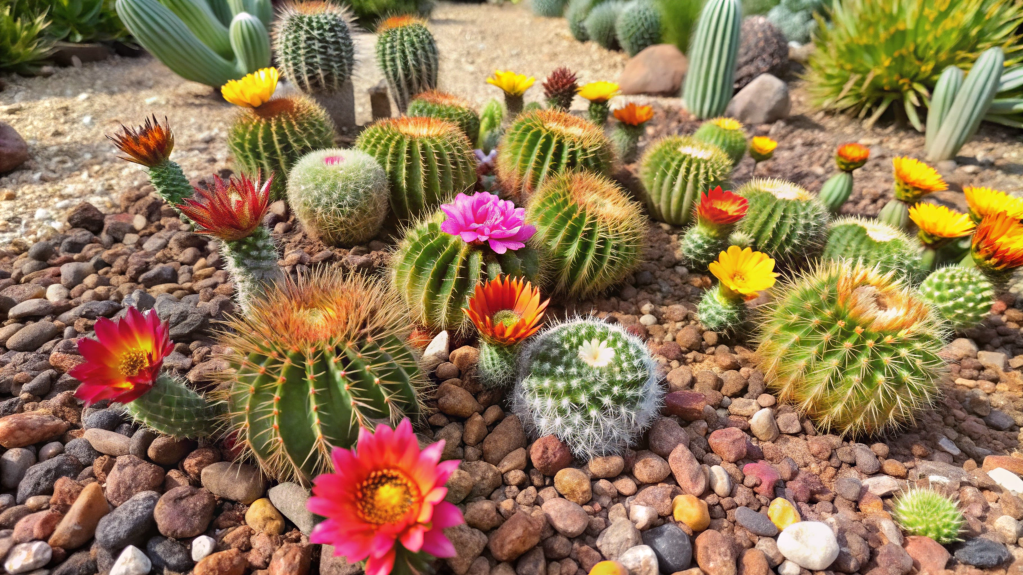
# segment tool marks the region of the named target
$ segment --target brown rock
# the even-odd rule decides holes
[[[200,481],[202,470],[206,467],[221,460],[219,451],[210,447],[202,447],[189,454],[184,460],[182,464],[183,469],[193,481]]]
[[[52,535],[56,528],[63,518],[62,514],[48,510],[44,510],[26,516],[16,523],[12,536],[12,540],[15,544],[36,541],[46,540]]]
[[[766,557],[763,552],[758,549],[746,549],[740,556],[738,570],[738,575],[770,575],[771,571]]]
[[[649,439],[648,444],[651,451],[664,458],[668,457],[673,449],[679,444],[689,445],[689,438],[687,434],[674,418],[665,418],[656,419],[650,429],[648,435]]]
[[[171,466],[175,465],[191,452],[195,445],[194,441],[187,439],[176,439],[166,436],[158,436],[150,445],[147,451],[148,458],[155,463],[165,466]]]
[[[1017,474],[1018,475],[1023,475],[1023,459],[1009,456],[989,455],[984,458],[982,468],[986,473],[996,468],[1002,468]]]
[[[594,478],[614,478],[621,474],[625,466],[624,458],[617,455],[595,457],[588,462],[587,468]]]
[[[664,405],[665,411],[669,414],[677,416],[686,421],[693,421],[702,420],[704,416],[703,411],[707,404],[706,396],[702,392],[682,390],[669,393],[665,396]]]
[[[664,480],[671,472],[669,465],[663,458],[651,451],[644,451],[637,454],[636,460],[633,467],[633,474],[640,483],[651,484],[655,484]]]
[[[483,459],[489,463],[497,466],[505,456],[517,449],[525,447],[526,437],[518,416],[512,415],[501,421],[483,441]]]
[[[573,459],[571,452],[565,444],[554,435],[547,435],[536,440],[531,446],[529,451],[530,459],[534,467],[546,476],[553,476],[559,471],[569,466]]]
[[[703,532],[697,537],[694,543],[694,555],[698,565],[707,575],[737,575],[737,569],[736,562],[737,556],[731,539],[715,530],[711,529]]]
[[[31,412],[14,414],[0,418],[0,445],[7,449],[24,447],[55,438],[63,434],[69,426],[65,421],[45,413]]]
[[[489,538],[488,547],[497,561],[510,561],[514,560],[539,543],[542,527],[542,519],[536,519],[519,510],[493,532]]]
[[[163,483],[165,472],[161,467],[145,461],[133,455],[125,455],[117,458],[114,466],[107,476],[106,494],[108,501],[115,506],[119,506],[139,492],[159,490]]]
[[[214,514],[216,502],[215,498],[208,490],[189,486],[175,488],[161,496],[154,510],[154,517],[160,533],[167,537],[178,539],[193,537],[200,535],[206,530]]]
[[[437,396],[438,408],[442,413],[459,417],[466,418],[470,417],[474,413],[482,413],[483,408],[471,394],[466,389],[447,383],[443,383],[437,390]]]
[[[645,94],[667,96],[679,96],[683,78],[688,68],[688,62],[685,56],[676,46],[669,44],[660,44],[648,47],[628,61],[618,80],[622,93],[629,95]]]
[[[0,174],[14,170],[29,159],[29,148],[25,141],[12,126],[4,122],[0,122]]]
[[[589,502],[592,497],[592,488],[589,479],[584,472],[575,468],[568,467],[558,472],[554,478],[554,488],[567,499],[580,505],[584,505]]]
[[[952,555],[941,545],[929,537],[919,536],[907,536],[904,541],[903,547],[913,560],[913,567],[922,575],[939,575],[944,569]]]
[[[685,493],[700,497],[706,491],[708,480],[695,456],[685,445],[679,444],[670,454],[668,460],[669,466],[679,486]]]
[[[248,564],[244,556],[240,550],[236,549],[230,549],[230,550],[214,553],[201,560],[196,566],[193,572],[196,575],[244,575]]]
[[[102,488],[99,483],[90,483],[84,487],[65,516],[57,526],[49,541],[50,547],[58,547],[68,550],[77,549],[92,539],[97,525],[100,519],[110,512],[110,507],[104,496]]]
[[[54,483],[54,491],[50,501],[50,509],[62,513],[67,513],[76,501],[85,486],[69,477],[61,477]]]
[[[733,463],[746,457],[748,439],[746,435],[742,430],[732,427],[717,430],[710,434],[708,442],[712,450],[724,460]]]
[[[269,575],[307,575],[310,570],[312,548],[308,545],[304,545],[286,544],[275,551],[269,565]]]

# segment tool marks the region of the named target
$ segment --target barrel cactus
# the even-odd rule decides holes
[[[465,134],[471,142],[476,142],[479,137],[480,129],[480,118],[469,102],[456,96],[435,90],[429,90],[416,96],[409,105],[407,115],[414,117],[430,117],[448,121],[457,125]]]
[[[955,331],[959,332],[979,326],[989,313],[994,302],[995,290],[994,285],[976,268],[957,266],[936,269],[924,280],[919,289],[920,297],[934,306],[938,313]]]
[[[830,261],[844,259],[861,261],[868,265],[875,266],[883,273],[894,272],[899,277],[915,285],[923,276],[924,272],[920,256],[921,247],[917,241],[899,229],[876,220],[857,217],[846,217],[832,221],[828,226],[828,238],[821,255],[822,260]]]
[[[738,221],[744,217],[749,206],[746,199],[730,191],[723,191],[720,186],[702,194],[695,210],[697,222],[685,232],[680,241],[680,258],[695,270],[706,270],[712,261],[718,258],[720,253],[731,245],[730,240]]]
[[[910,535],[928,537],[941,544],[949,544],[961,540],[961,533],[967,525],[963,514],[955,500],[930,488],[913,488],[899,496],[894,506],[893,515],[900,527]]]
[[[752,236],[757,249],[790,266],[795,265],[818,254],[825,243],[828,219],[827,211],[817,198],[796,184],[776,179],[753,179],[735,192],[747,199],[749,203],[747,214],[740,222],[738,229]]]
[[[400,111],[405,112],[412,97],[427,90],[436,89],[439,63],[438,49],[434,38],[426,26],[425,20],[412,16],[394,16],[385,20],[378,25],[377,30],[378,37],[376,49],[379,67],[383,72],[393,97]]]
[[[588,39],[593,41],[605,49],[613,50],[618,48],[618,41],[615,28],[616,23],[625,3],[620,0],[607,0],[593,7],[583,22]]]
[[[719,117],[704,122],[692,136],[696,139],[717,146],[728,155],[733,165],[739,164],[747,150],[747,138],[742,124],[735,119],[723,117]]]
[[[566,0],[530,0],[533,13],[538,16],[554,18],[555,17],[560,17],[563,15],[567,2]]]
[[[634,56],[645,48],[660,43],[661,39],[661,13],[651,0],[631,0],[622,8],[615,25],[615,30],[618,41],[625,52],[630,56]]]
[[[274,51],[281,69],[286,78],[307,94],[331,94],[341,92],[344,84],[350,80],[356,65],[356,48],[352,36],[352,23],[350,15],[346,8],[328,2],[309,1],[288,4],[281,10],[274,28]]]
[[[715,146],[684,136],[668,136],[650,145],[641,158],[639,177],[643,186],[642,198],[653,219],[675,225],[684,225],[690,221],[692,211],[700,194],[719,186],[726,186],[731,173],[732,165],[727,155]]]

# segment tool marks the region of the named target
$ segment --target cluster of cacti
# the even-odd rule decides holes
[[[468,139],[456,125],[434,118],[418,117],[403,117],[378,122],[363,131],[355,143],[357,148],[375,157],[387,174],[390,185],[390,197],[391,213],[398,221],[405,222],[430,213],[441,204],[461,192],[471,189],[476,183],[476,160]]]
[[[846,217],[832,221],[828,226],[828,237],[821,256],[823,261],[835,261],[842,260],[859,261],[868,266],[875,266],[883,273],[894,272],[897,277],[915,285],[922,278],[925,271],[920,260],[921,247],[917,241],[901,230],[877,220],[855,217]]]
[[[950,266],[935,270],[919,286],[920,297],[934,306],[938,313],[957,333],[978,326],[989,313],[994,302],[995,288],[978,269],[960,266]]]
[[[1001,47],[994,47],[983,52],[973,65],[965,79],[960,81],[962,72],[954,67],[943,72],[935,89],[927,121],[926,149],[929,160],[938,161],[953,159],[962,146],[975,134],[995,97],[999,87],[1004,63],[1004,55]]]
[[[827,5],[825,0],[782,0],[768,10],[767,19],[780,30],[787,40],[804,44],[810,40],[813,32],[817,29],[818,24],[815,18]]]
[[[746,135],[742,124],[733,118],[718,117],[704,122],[692,136],[696,139],[716,146],[728,155],[733,165],[739,164],[746,152],[747,144]]]
[[[643,342],[620,327],[593,320],[574,320],[550,328],[532,340],[521,353],[519,370],[520,378],[515,389],[513,409],[526,427],[537,436],[556,435],[581,459],[622,453],[654,420],[664,392],[652,359]]]
[[[700,119],[710,118],[721,115],[725,110],[732,97],[734,76],[739,47],[739,40],[742,16],[740,0],[708,0],[702,10],[688,54],[689,64],[683,89],[683,102],[687,110]]]
[[[618,43],[629,56],[634,56],[645,48],[660,43],[661,39],[661,14],[651,0],[630,0],[622,9],[615,24],[615,31]]]
[[[531,7],[534,14],[545,17],[559,17],[563,15],[568,0],[530,0]]]
[[[456,96],[435,90],[430,90],[417,95],[410,103],[408,107],[407,115],[414,117],[431,117],[447,121],[456,124],[465,134],[471,142],[475,143],[480,137],[480,118],[470,103]]]
[[[589,40],[585,24],[585,21],[592,9],[597,6],[605,0],[569,0],[566,6],[565,15],[570,31],[575,39],[581,42]]]
[[[478,140],[476,142],[477,148],[487,153],[496,149],[505,132],[503,127],[505,112],[503,105],[496,99],[490,99],[483,108],[480,114],[480,124]]]
[[[749,201],[748,214],[739,222],[738,229],[750,235],[753,239],[755,248],[790,266],[798,265],[819,253],[826,239],[828,216],[827,210],[817,198],[796,184],[776,179],[753,179],[735,192]]]
[[[684,136],[668,136],[648,146],[641,160],[639,175],[643,188],[642,198],[650,214],[654,219],[674,225],[684,225],[689,222],[694,207],[700,194],[716,187],[726,185],[731,173],[732,165],[727,155],[715,146]]]
[[[436,89],[439,63],[438,49],[434,37],[427,28],[424,20],[413,16],[394,16],[383,21],[377,28],[378,38],[376,48],[378,64],[383,73],[399,111],[404,113],[412,97],[425,91]]]
[[[759,331],[758,357],[769,386],[777,391],[780,400],[792,402],[824,428],[843,434],[877,434],[914,420],[916,412],[934,400],[947,367],[941,355],[947,331],[928,303],[890,273],[884,274],[860,263],[824,262],[815,269],[788,282],[776,293],[777,297],[764,314]]]
[[[545,97],[548,107],[564,111],[568,111],[578,90],[578,80],[576,74],[566,67],[559,67],[552,71],[550,75],[544,80],[543,85]]]
[[[912,488],[898,497],[894,506],[893,515],[900,527],[910,535],[928,537],[941,544],[949,544],[960,540],[960,535],[966,524],[963,514],[955,500],[930,488]]]
[[[354,273],[344,278],[339,271],[330,269],[279,285],[244,316],[233,318],[219,336],[229,368],[217,374],[222,378],[222,398],[227,404],[226,424],[237,445],[257,461],[268,475],[281,481],[296,480],[305,483],[331,468],[330,451],[336,447],[353,447],[362,427],[371,428],[380,420],[390,420],[392,425],[405,417],[417,417],[421,409],[418,391],[425,383],[413,351],[405,344],[412,327],[402,305],[381,282]]]
[[[366,242],[379,232],[388,212],[389,196],[387,175],[373,156],[359,150],[326,149],[307,154],[293,168],[288,183],[287,196],[288,202],[306,233],[328,245],[348,247]]]
[[[625,4],[622,0],[606,0],[593,7],[583,22],[588,39],[593,41],[605,49],[614,50],[619,46],[615,28],[618,18]]]
[[[164,126],[154,117],[146,119],[144,124],[136,129],[128,128],[122,125],[120,133],[108,137],[124,155],[120,158],[146,167],[150,181],[159,196],[170,205],[176,206],[192,195],[192,187],[179,164],[170,160],[174,145],[174,137],[165,119]]]
[[[601,130],[591,123],[569,114],[555,110],[542,110],[524,113],[512,123],[505,133],[498,149],[498,172],[502,185],[509,197],[526,199],[549,178],[574,169],[583,169],[597,174],[606,175],[610,173],[614,156],[611,143]]]
[[[221,10],[215,10],[206,2],[184,1],[162,3],[157,0],[116,0],[116,13],[137,42],[174,72],[183,78],[218,88],[228,82],[270,65],[271,54],[268,30],[272,16],[271,0],[251,0],[247,2],[219,2]]]
[[[705,270],[730,244],[730,238],[735,229],[736,223],[744,217],[748,208],[747,200],[729,191],[722,191],[721,186],[700,195],[700,200],[695,210],[696,224],[688,229],[680,240],[680,253],[686,264],[697,270]]]
[[[856,143],[851,143],[840,146],[837,151],[835,159],[839,172],[825,182],[818,197],[831,214],[838,214],[845,203],[851,195],[853,190],[853,172],[863,166],[869,157],[869,149]]]
[[[774,272],[775,262],[763,253],[731,245],[727,250],[720,253],[716,261],[709,264],[709,271],[720,281],[715,289],[705,292],[698,305],[697,313],[701,323],[706,329],[718,332],[735,332],[745,323],[747,318],[745,300],[758,298],[759,293],[769,289],[774,285],[778,274]]]
[[[575,171],[548,178],[530,199],[526,209],[526,220],[535,226],[537,244],[544,254],[545,264],[555,291],[573,298],[586,298],[600,293],[625,279],[639,265],[646,231],[645,221],[639,204],[632,202],[615,183],[604,176],[584,171]]]

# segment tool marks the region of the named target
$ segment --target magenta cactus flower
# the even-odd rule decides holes
[[[512,201],[502,200],[498,196],[485,192],[480,192],[470,196],[460,193],[451,204],[442,204],[441,209],[448,217],[441,225],[442,231],[448,234],[458,236],[464,241],[471,244],[479,244],[488,243],[490,248],[498,254],[504,254],[508,250],[517,250],[523,248],[526,242],[534,235],[536,227],[524,223],[525,212],[524,208],[516,208]]]

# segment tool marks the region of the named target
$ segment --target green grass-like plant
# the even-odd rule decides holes
[[[54,41],[43,33],[49,23],[42,14],[33,18],[17,17],[10,5],[0,10],[0,71],[31,75],[38,71],[41,62],[50,54]]]

